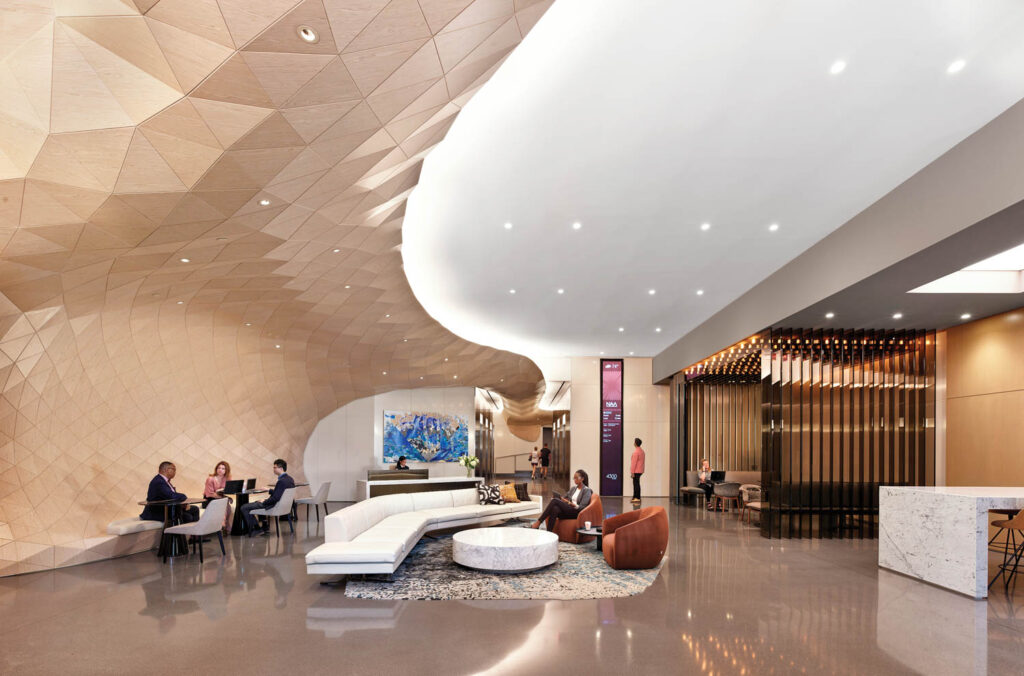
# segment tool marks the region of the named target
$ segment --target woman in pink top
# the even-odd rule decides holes
[[[204,497],[204,508],[208,505],[211,500],[225,497],[219,492],[224,489],[226,482],[230,480],[231,474],[230,465],[225,461],[220,461],[215,467],[214,473],[208,476],[205,483],[203,495]],[[230,527],[232,511],[229,497],[229,503],[226,511],[225,520],[221,530],[226,530]]]
[[[641,446],[641,439],[635,437],[634,442],[634,449],[631,458],[630,466],[633,483],[633,497],[631,502],[638,503],[641,501],[640,479],[645,470],[645,452]]]

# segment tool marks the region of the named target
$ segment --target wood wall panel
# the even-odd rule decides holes
[[[950,328],[947,332],[947,420],[946,443],[947,484],[954,486],[1024,486],[1024,308]]]
[[[0,96],[0,575],[36,571],[125,553],[125,543],[104,535],[108,521],[139,514],[147,483],[164,458],[178,464],[177,488],[196,496],[217,460],[227,459],[237,475],[268,477],[274,457],[288,458],[298,478],[305,441],[318,420],[351,400],[396,389],[477,385],[510,397],[507,411],[531,411],[542,386],[540,371],[529,359],[462,341],[434,321],[417,302],[402,271],[401,242],[405,203],[424,158],[501,59],[552,1],[495,3],[489,0],[451,0],[425,18],[417,1],[382,0],[363,12],[337,0],[204,0],[186,12],[176,0],[33,0],[0,4],[0,73],[12,73]],[[296,30],[303,23],[319,30],[318,42],[302,42]],[[437,39],[445,45],[445,63],[437,57]],[[490,24],[503,27],[495,44]]]

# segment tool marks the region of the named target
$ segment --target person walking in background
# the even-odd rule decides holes
[[[538,447],[534,447],[529,457],[529,461],[531,465],[531,480],[536,480],[536,475],[537,468],[539,461],[539,456]]]
[[[634,449],[631,458],[630,467],[633,484],[633,497],[631,502],[638,503],[641,501],[641,496],[640,479],[645,470],[645,452],[642,447],[642,441],[638,438],[634,438]]]
[[[545,443],[540,450],[540,457],[542,476],[545,480],[547,478],[550,461],[551,451]]]

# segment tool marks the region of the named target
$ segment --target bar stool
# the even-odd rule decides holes
[[[1015,547],[1011,547],[1011,536],[1013,532],[1011,529],[999,529],[992,537],[988,543],[989,550],[1005,554],[1008,547],[1012,552]],[[1015,509],[993,509],[989,512],[1009,517],[1016,515],[1019,510]],[[1001,533],[1004,537],[1001,543],[995,542]]]
[[[1020,510],[1010,519],[992,521],[991,526],[1008,531],[1008,539],[1011,546],[1004,547],[1003,562],[998,566],[999,572],[992,579],[989,584],[989,589],[1000,576],[1004,579],[1004,588],[1008,588],[1009,584],[1015,578],[1024,550],[1024,510]],[[1017,531],[1022,533],[1022,542],[1018,545],[1016,537]]]

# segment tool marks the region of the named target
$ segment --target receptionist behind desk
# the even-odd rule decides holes
[[[397,470],[408,470],[411,468],[407,464],[405,456],[400,456],[394,469]]]

